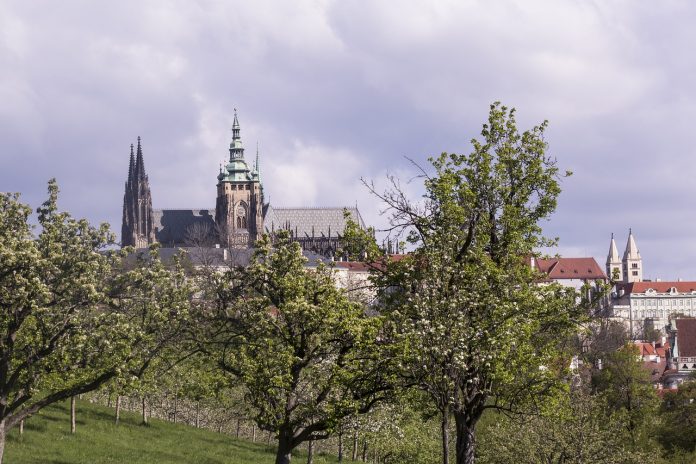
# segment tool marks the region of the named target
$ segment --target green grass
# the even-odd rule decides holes
[[[17,427],[10,432],[6,446],[4,464],[100,464],[104,463],[173,464],[240,464],[273,463],[275,455],[274,449],[263,444],[239,440],[226,435],[185,425],[152,420],[149,426],[140,426],[140,416],[134,413],[122,413],[120,425],[113,424],[113,409],[94,405],[87,402],[77,401],[77,431],[75,435],[70,434],[69,403],[50,406],[26,421],[23,436],[20,436]],[[315,455],[315,464],[323,464],[336,461],[329,456]],[[306,462],[306,453],[294,453],[293,462]]]

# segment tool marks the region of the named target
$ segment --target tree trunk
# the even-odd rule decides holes
[[[144,395],[142,398],[142,424],[144,425],[148,425],[147,406],[146,398]]]
[[[292,450],[291,443],[291,438],[288,433],[281,430],[278,437],[278,446],[276,455],[275,464],[290,464],[291,460],[291,454]]]
[[[361,459],[362,462],[366,462],[367,460],[368,445],[367,440],[364,439],[363,442],[362,456]]]
[[[239,418],[238,417],[237,421],[235,437],[238,438],[239,438],[240,434],[241,424],[241,419]]]
[[[456,464],[475,464],[475,431],[476,419],[472,419],[462,414],[455,414],[456,432],[457,433],[456,446]]]
[[[442,412],[441,425],[442,454],[442,464],[449,464],[449,409],[446,405]]]
[[[314,440],[310,439],[308,443],[308,451],[307,464],[313,464],[314,452]]]
[[[115,423],[118,424],[120,419],[121,398],[119,395],[118,395],[116,396],[115,405]]]
[[[3,419],[4,420],[0,420],[0,464],[2,464],[3,460],[4,449],[6,437],[5,420]]]
[[[75,434],[76,430],[76,400],[75,396],[72,396],[70,400],[70,412],[71,430],[71,434]]]
[[[339,463],[343,463],[343,435],[342,430],[339,429],[338,438],[338,454],[337,458]]]
[[[178,405],[177,397],[175,394],[174,399],[174,408],[173,417],[173,421],[176,425],[177,421],[177,417],[178,409],[177,411]]]
[[[351,461],[356,461],[358,457],[358,433],[356,430],[353,435],[352,457]]]
[[[271,442],[272,434],[269,430],[267,440],[267,445],[270,446]]]
[[[252,442],[255,442],[256,440],[256,426],[255,422],[252,426]]]
[[[198,401],[197,400],[196,405],[195,425],[196,428],[200,428],[200,401]]]
[[[24,419],[22,419],[19,424],[19,432],[20,436],[23,435],[24,429]]]

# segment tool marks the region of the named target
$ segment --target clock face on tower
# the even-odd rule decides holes
[[[243,217],[247,214],[246,213],[244,206],[241,205],[237,207],[236,215],[239,217]]]

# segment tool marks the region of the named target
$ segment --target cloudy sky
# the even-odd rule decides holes
[[[408,179],[412,174],[405,156],[421,162],[442,151],[468,152],[493,100],[518,108],[518,122],[523,129],[549,119],[548,146],[562,168],[575,172],[564,184],[558,210],[545,229],[562,240],[560,251],[566,256],[593,255],[603,264],[612,231],[622,252],[629,227],[633,228],[644,261],[645,277],[696,279],[696,163],[693,125],[696,120],[696,60],[694,56],[696,3],[687,1],[525,0],[511,1],[329,1],[191,1],[1,0],[0,5],[0,191],[19,191],[34,207],[44,199],[47,179],[56,176],[62,189],[61,207],[93,221],[109,221],[118,232],[130,145],[141,135],[155,207],[213,207],[218,166],[227,155],[233,109],[237,107],[248,157],[259,143],[265,189],[275,206],[318,206],[358,205],[369,223],[383,224],[378,205],[360,185],[361,176],[381,181],[389,173]]]

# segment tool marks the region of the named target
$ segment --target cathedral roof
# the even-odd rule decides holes
[[[351,218],[363,228],[366,227],[357,207],[276,208],[269,206],[264,222],[266,232],[282,229],[289,229],[299,237],[317,237],[342,235],[345,229],[346,221],[343,212],[347,210]],[[156,238],[164,247],[181,246],[190,241],[187,236],[197,224],[215,232],[215,208],[202,208],[200,209],[153,209],[153,220]]]
[[[165,247],[178,246],[185,244],[187,241],[187,235],[192,229],[196,225],[206,228],[212,232],[215,231],[215,209],[155,209],[153,212],[153,219],[157,241]]]
[[[356,207],[320,207],[292,208],[270,207],[264,220],[265,230],[269,232],[275,229],[290,229],[298,238],[307,237],[335,236],[343,234],[346,224],[346,220],[344,216],[344,210],[348,212],[350,216],[360,227],[365,228],[365,223]]]

